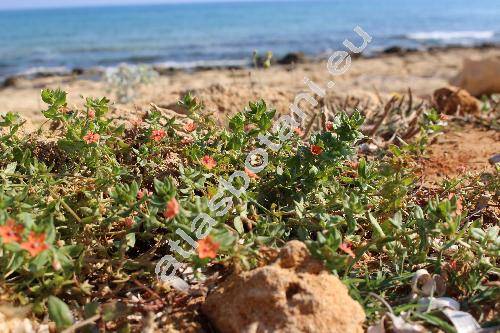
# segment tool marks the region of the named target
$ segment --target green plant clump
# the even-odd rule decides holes
[[[393,305],[395,312],[410,311],[414,320],[450,330],[450,326],[431,313],[419,314],[412,302],[400,302],[406,296],[413,273],[421,267],[446,276],[449,291],[467,310],[485,313],[495,307],[499,289],[485,284],[498,276],[499,237],[497,221],[485,220],[474,205],[477,195],[458,182],[427,193],[418,186],[415,168],[422,140],[390,147],[375,158],[359,155],[357,148],[364,137],[360,129],[364,119],[359,111],[337,114],[326,129],[303,140],[300,129],[273,127],[275,114],[261,99],[231,117],[227,128],[217,126],[194,97],[188,94],[180,103],[186,110],[189,120],[182,124],[154,109],[130,126],[108,117],[109,100],[87,98],[83,110],[72,110],[67,107],[65,91],[43,90],[42,99],[48,105],[43,114],[52,125],[53,138],[40,140],[40,132],[21,136],[22,118],[12,113],[2,116],[0,138],[0,287],[2,299],[19,304],[32,304],[34,313],[41,317],[48,313],[60,329],[101,312],[104,321],[117,321],[117,314],[133,311],[125,305],[111,315],[108,299],[122,297],[133,283],[156,286],[155,265],[166,253],[193,267],[195,274],[202,275],[212,268],[252,269],[262,261],[261,247],[279,247],[292,238],[304,241],[314,255],[323,260],[327,268],[346,283],[352,296],[364,306],[370,323],[385,313],[383,305],[369,295],[374,292]],[[498,173],[469,186],[485,188],[498,199]],[[202,213],[209,215],[212,222],[200,236],[192,227],[193,220]],[[429,111],[422,125],[422,135],[436,130],[435,111]],[[262,155],[253,155],[244,166],[250,152],[259,148],[267,153],[266,162]],[[236,189],[247,188],[236,194],[221,186],[223,179]],[[249,182],[245,184],[245,177],[229,178],[236,171],[244,171]],[[263,144],[262,135],[280,147]],[[488,325],[496,324],[485,316],[479,320]],[[185,235],[199,244],[195,251]],[[181,251],[172,251],[172,243],[178,244]]]

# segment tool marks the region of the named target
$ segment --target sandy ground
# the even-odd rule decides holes
[[[426,156],[422,161],[422,170],[423,182],[429,184],[444,179],[450,179],[454,177],[465,175],[466,172],[473,174],[478,174],[485,171],[493,171],[494,167],[488,161],[490,157],[500,152],[500,132],[478,127],[469,124],[464,126],[451,126],[431,144],[427,152]]]
[[[283,66],[274,66],[268,69],[218,69],[190,72],[178,71],[168,75],[163,75],[151,84],[138,89],[137,96],[132,103],[126,104],[115,103],[115,112],[127,118],[132,118],[140,111],[146,110],[151,102],[159,106],[170,108],[186,91],[191,90],[204,101],[208,109],[213,110],[222,121],[228,113],[240,110],[251,100],[263,98],[280,112],[287,112],[288,106],[296,94],[307,89],[303,81],[306,76],[327,90],[328,97],[343,100],[347,95],[356,97],[367,103],[378,102],[377,92],[383,97],[395,92],[404,93],[410,86],[415,96],[426,98],[436,89],[447,85],[449,80],[459,72],[464,58],[477,58],[500,53],[500,48],[495,49],[451,49],[428,52],[408,53],[404,55],[386,55],[369,59],[364,58],[354,59],[349,70],[341,76],[332,77],[326,69],[326,60],[306,64]],[[44,120],[40,112],[45,106],[39,95],[42,88],[61,88],[69,93],[69,105],[82,106],[82,100],[79,95],[96,97],[107,96],[114,100],[115,96],[113,92],[108,90],[105,82],[86,80],[75,77],[52,77],[33,80],[21,80],[16,86],[0,90],[0,98],[1,112],[12,111],[19,112],[32,124],[36,124]],[[333,88],[327,88],[327,82],[333,79],[337,82]]]
[[[126,119],[135,119],[153,103],[165,109],[175,109],[176,103],[185,92],[193,91],[222,123],[229,114],[243,109],[249,101],[261,98],[280,112],[286,113],[296,94],[307,89],[303,81],[306,76],[325,89],[329,100],[343,101],[348,96],[360,99],[363,105],[378,105],[380,99],[387,101],[393,93],[405,93],[410,87],[413,95],[428,100],[435,89],[448,85],[449,80],[460,72],[464,58],[477,58],[500,54],[500,48],[492,49],[452,49],[429,52],[418,52],[401,55],[386,55],[369,59],[364,58],[354,59],[348,72],[339,77],[335,77],[335,86],[327,89],[327,82],[333,78],[326,69],[326,60],[306,64],[283,66],[274,66],[268,69],[217,69],[189,72],[178,71],[161,76],[149,85],[140,87],[133,102],[126,104],[114,103],[112,112]],[[428,159],[422,162],[424,180],[433,181],[458,175],[466,171],[479,172],[490,168],[488,157],[500,152],[500,132],[471,126],[459,128],[450,128],[431,145]],[[112,101],[116,99],[114,93],[108,90],[106,82],[86,80],[76,77],[52,77],[33,80],[22,80],[14,86],[0,90],[1,112],[10,111],[20,112],[28,121],[28,128],[34,128],[44,120],[40,111],[46,107],[40,98],[40,90],[44,88],[61,88],[69,93],[69,105],[81,107],[83,103],[81,96],[101,97],[108,96]]]

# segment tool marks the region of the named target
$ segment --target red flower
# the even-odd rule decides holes
[[[175,197],[174,197],[167,203],[164,213],[163,211],[163,216],[168,219],[171,219],[178,215],[180,207]]]
[[[149,196],[152,194],[146,189],[140,189],[137,194],[137,199],[140,200],[145,196]]]
[[[128,217],[123,220],[123,226],[126,228],[131,228],[135,223],[133,219],[134,218]]]
[[[20,247],[24,249],[29,252],[32,257],[36,256],[40,253],[49,248],[49,246],[45,243],[45,239],[46,235],[44,234],[36,234],[33,232],[31,232],[26,242],[21,243]]]
[[[90,119],[94,119],[95,117],[95,111],[93,110],[89,110],[87,114],[88,118]]]
[[[449,117],[445,114],[440,114],[440,120],[445,121],[449,119]]]
[[[355,258],[355,255],[351,248],[352,247],[351,244],[347,243],[342,243],[339,247],[340,251],[341,250],[353,258]]]
[[[158,129],[160,130],[153,130],[151,135],[151,139],[158,142],[159,141],[161,141],[166,135],[165,131],[162,129]]]
[[[183,127],[186,132],[193,132],[197,127],[197,125],[193,122],[191,122],[186,124],[185,123],[184,127]]]
[[[327,121],[325,125],[326,130],[331,131],[333,130],[333,123],[329,121]]]
[[[202,159],[202,164],[209,170],[213,169],[217,164],[217,163],[215,160],[215,159],[208,155],[205,155]]]
[[[5,225],[0,226],[0,236],[2,239],[4,244],[13,243],[18,243],[22,240],[21,235],[21,234],[25,228],[21,225],[17,224],[16,223],[13,219],[8,219],[5,224]]]
[[[249,177],[253,179],[257,179],[260,178],[260,177],[247,168],[245,167],[244,171]]]
[[[197,242],[198,245],[197,248],[198,255],[200,259],[209,258],[213,259],[215,258],[217,254],[217,250],[219,249],[220,245],[219,243],[213,241],[211,237],[207,235],[207,237]]]
[[[297,127],[293,129],[295,130],[294,131],[298,136],[302,137],[304,134],[303,130],[301,128]]]
[[[323,148],[317,145],[311,145],[310,148],[311,153],[314,155],[320,155],[322,153],[323,149]]]
[[[96,133],[90,132],[88,132],[83,138],[84,141],[88,144],[97,143],[100,139],[100,135]]]

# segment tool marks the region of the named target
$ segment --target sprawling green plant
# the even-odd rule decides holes
[[[83,110],[69,110],[65,91],[44,89],[41,97],[48,106],[43,113],[51,125],[52,139],[40,140],[40,131],[31,135],[18,134],[23,123],[19,116],[10,113],[2,117],[0,144],[0,254],[1,290],[11,301],[34,304],[35,313],[41,315],[48,311],[61,329],[70,325],[73,317],[67,313],[62,319],[54,313],[69,312],[64,302],[85,310],[83,317],[94,315],[107,297],[102,286],[117,285],[116,297],[126,290],[125,285],[139,279],[151,284],[155,279],[154,266],[163,255],[172,253],[167,245],[175,242],[183,251],[172,254],[194,267],[197,274],[216,263],[247,268],[254,267],[261,258],[259,250],[262,246],[277,247],[292,239],[302,239],[333,273],[343,278],[352,293],[366,308],[371,321],[381,316],[381,306],[368,296],[372,291],[396,304],[416,268],[424,267],[436,273],[447,273],[450,286],[468,307],[491,306],[499,293],[481,283],[497,270],[499,249],[498,226],[482,219],[472,206],[472,199],[456,184],[424,195],[417,185],[414,172],[415,158],[420,152],[421,139],[406,145],[392,146],[375,158],[358,154],[357,147],[364,138],[360,128],[364,120],[361,112],[341,113],[330,119],[326,130],[302,139],[302,129],[288,129],[289,139],[275,149],[268,149],[267,167],[257,174],[244,167],[248,153],[256,148],[267,148],[258,137],[265,134],[273,142],[279,142],[277,131],[271,131],[276,112],[259,100],[230,118],[228,128],[220,128],[204,113],[202,105],[188,93],[180,103],[186,110],[189,119],[181,123],[154,109],[128,127],[107,116],[110,100],[86,98]],[[232,204],[225,214],[211,215],[210,202],[217,194],[220,179],[226,179],[237,170],[244,170],[250,180],[247,190],[237,196],[225,192]],[[199,240],[191,225],[199,213],[209,214],[215,222],[207,237]],[[438,118],[433,110],[426,114],[422,126],[422,137],[436,130]],[[498,197],[498,179],[493,175],[484,187]],[[439,326],[430,314],[424,318],[415,311],[414,318]],[[179,229],[199,244],[197,250],[180,236]],[[104,320],[117,320],[116,315],[103,315]],[[406,303],[396,310],[409,310]],[[243,186],[240,178],[233,186]]]

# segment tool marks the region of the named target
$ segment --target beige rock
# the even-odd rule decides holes
[[[478,113],[480,109],[479,106],[479,101],[464,90],[456,87],[446,87],[435,90],[433,95],[435,104],[440,112],[447,114],[457,114],[455,113],[463,114]]]
[[[496,55],[488,58],[476,60],[466,58],[463,63],[463,69],[457,76],[450,81],[450,83],[466,90],[471,94],[475,96],[480,96],[484,94],[500,93],[500,56]]]
[[[221,333],[283,333],[287,332],[336,333],[351,333],[363,332],[362,324],[365,318],[363,308],[349,296],[346,288],[339,279],[323,270],[321,263],[312,258],[305,244],[297,241],[291,241],[282,249],[278,258],[273,264],[230,277],[208,296],[202,310]]]
[[[27,317],[29,310],[27,307],[21,308],[17,308],[7,304],[0,304],[0,332],[5,333],[35,333],[42,332],[42,330],[36,330],[33,324]]]

